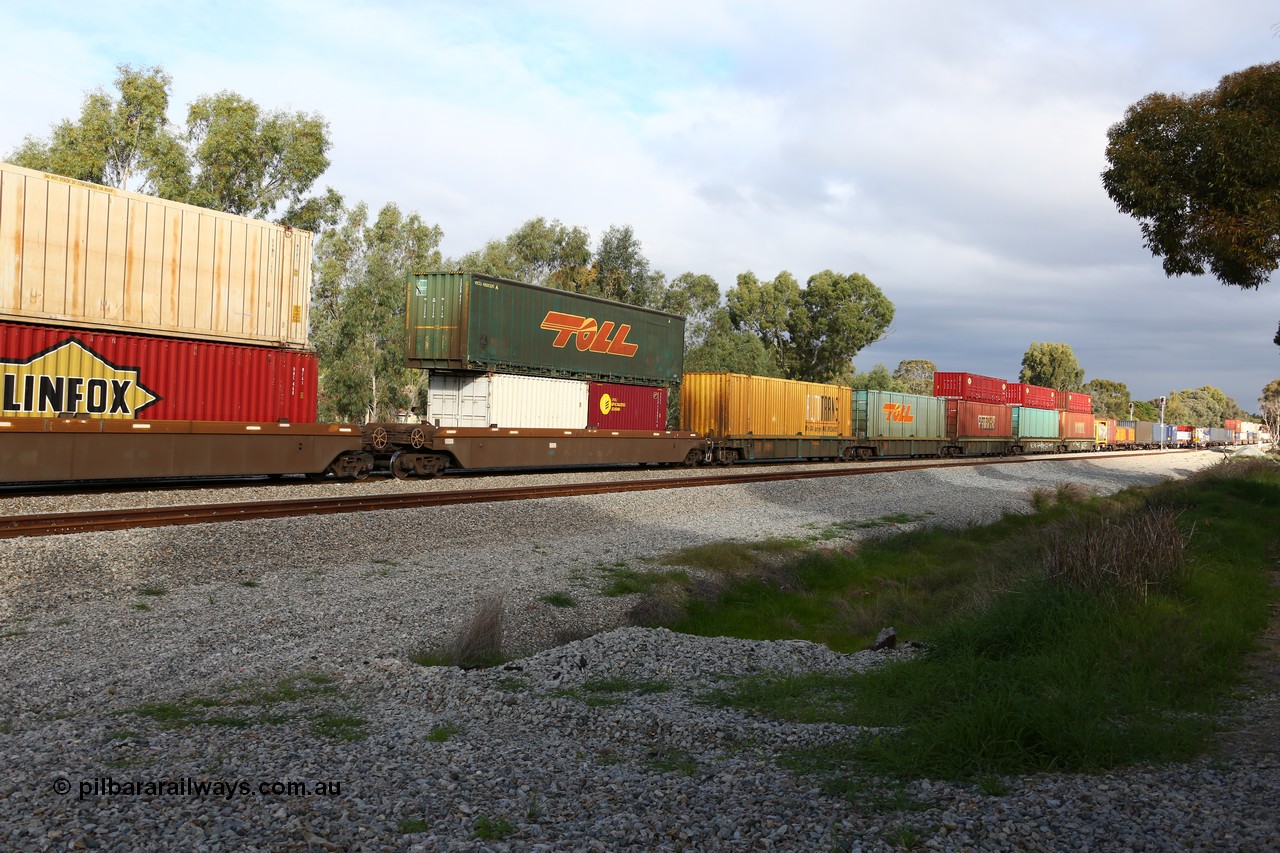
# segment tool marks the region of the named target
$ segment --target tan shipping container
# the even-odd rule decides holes
[[[680,393],[681,409],[681,428],[711,437],[740,436],[850,436],[852,432],[852,391],[849,387],[729,373],[686,373]]]
[[[188,338],[301,348],[308,344],[312,234],[265,222],[79,181],[0,163],[0,319]]]

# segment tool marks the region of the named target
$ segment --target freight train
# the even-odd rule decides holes
[[[0,164],[0,483],[287,474],[362,479],[377,470],[402,478],[435,476],[446,470],[610,464],[698,465],[744,461],[976,455],[1077,450],[1124,444],[1122,428],[1095,422],[1088,397],[967,374],[937,373],[933,396],[898,394],[735,374],[683,373],[684,318],[676,315],[484,275],[435,273],[413,276],[407,287],[406,364],[430,371],[425,411],[364,426],[316,423],[319,364],[307,341],[311,239],[307,232]],[[667,429],[668,391],[680,393],[681,429]]]

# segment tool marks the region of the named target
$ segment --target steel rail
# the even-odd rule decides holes
[[[1081,461],[1083,457],[1057,456],[1050,457],[1020,456],[963,460],[935,460],[904,465],[855,464],[849,467],[809,471],[755,472],[738,468],[732,472],[681,477],[466,490],[446,490],[425,492],[192,505],[13,516],[0,520],[0,538],[34,537],[137,528],[304,516],[590,495],[621,492],[774,482],[941,468],[1009,464]],[[1130,451],[1116,454],[1121,459],[1157,453]]]

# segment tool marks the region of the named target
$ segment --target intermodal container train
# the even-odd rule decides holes
[[[0,164],[0,482],[249,474],[299,474],[361,478],[381,469],[400,477],[428,477],[449,470],[608,464],[728,464],[739,461],[981,455],[1094,449],[1102,444],[1089,396],[968,373],[937,373],[933,397],[728,373],[683,372],[683,317],[475,273],[422,273],[407,282],[406,363],[429,371],[425,406],[391,423],[315,424],[318,364],[306,337],[311,234]],[[1106,446],[1139,446],[1154,429],[1106,423]],[[680,391],[680,429],[667,429],[668,394]],[[1189,428],[1169,427],[1168,445],[1197,441]]]

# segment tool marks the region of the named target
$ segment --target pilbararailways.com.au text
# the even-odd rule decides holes
[[[80,801],[89,798],[175,796],[197,799],[216,798],[231,800],[239,797],[258,796],[337,796],[342,794],[342,783],[335,781],[278,780],[260,781],[242,779],[160,778],[145,779],[133,778],[118,780],[112,777],[97,777],[76,782],[61,777],[53,780],[53,791],[60,796],[76,790]]]

